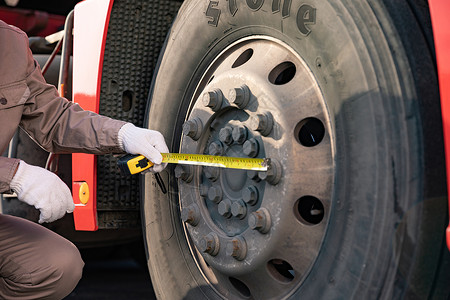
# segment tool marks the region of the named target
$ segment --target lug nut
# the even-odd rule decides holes
[[[228,199],[223,199],[218,205],[218,210],[219,214],[226,218],[230,218],[231,216],[231,211],[230,213],[231,205],[231,201]]]
[[[222,194],[222,190],[220,186],[212,186],[208,191],[208,199],[213,202],[216,203],[217,203],[221,202],[223,193]]]
[[[245,108],[248,104],[250,100],[250,91],[248,87],[249,86],[244,85],[238,88],[230,89],[228,96],[229,101],[233,103],[238,107],[242,109]]]
[[[182,129],[183,134],[190,137],[194,140],[198,140],[200,137],[203,129],[203,125],[201,119],[197,117],[187,121],[183,124]]]
[[[200,196],[205,197],[209,196],[208,195],[208,191],[209,189],[208,185],[204,184],[201,184],[199,190]]]
[[[276,160],[272,158],[270,164],[269,162],[268,170],[264,172],[259,172],[258,175],[259,178],[266,181],[272,185],[274,185],[278,184],[281,178],[282,172],[281,164]]]
[[[220,173],[219,168],[216,167],[206,166],[205,165],[204,170],[205,176],[210,180],[214,182],[215,181],[219,178]]]
[[[232,127],[228,126],[223,127],[225,128],[220,129],[219,134],[219,140],[223,143],[229,145],[233,142],[232,135]]]
[[[221,108],[223,100],[223,95],[220,89],[217,89],[212,91],[204,93],[202,97],[202,102],[205,107],[209,107],[210,108],[215,112],[216,112]]]
[[[247,177],[257,182],[259,182],[261,180],[258,175],[259,172],[254,170],[248,170],[247,173]]]
[[[253,158],[257,156],[258,154],[259,148],[259,144],[256,139],[252,138],[251,138],[244,142],[243,146],[243,150],[244,154],[248,156]]]
[[[259,195],[257,188],[254,186],[252,185],[245,188],[244,189],[242,193],[242,197],[245,203],[246,203],[249,205],[255,205],[258,201],[258,193]]]
[[[210,155],[223,155],[224,148],[223,147],[222,143],[219,141],[213,141],[209,146],[208,150]]]
[[[269,230],[271,226],[271,219],[270,214],[268,210],[264,208],[261,208],[256,211],[250,214],[248,219],[248,223],[249,227],[253,230],[257,230],[262,233],[267,233]]]
[[[274,122],[272,114],[269,112],[267,112],[263,114],[257,114],[256,116],[252,116],[250,120],[250,126],[251,130],[255,131],[259,131],[263,136],[265,136],[269,135],[272,130]]]
[[[247,246],[244,238],[240,236],[238,236],[229,241],[226,247],[226,255],[231,256],[238,260],[242,260],[246,257],[247,251]]]
[[[199,209],[197,205],[196,204],[192,204],[187,207],[183,208],[181,214],[182,221],[189,224],[193,226],[196,226],[199,222],[200,217],[199,216]]]
[[[231,212],[233,216],[239,218],[239,219],[243,219],[246,215],[247,210],[246,205],[243,200],[238,200],[233,202],[231,208]]]
[[[232,137],[234,141],[238,144],[243,144],[244,142],[247,138],[247,128],[243,126],[237,126],[233,128],[232,133]]]
[[[217,234],[213,232],[211,232],[202,238],[199,243],[199,250],[204,253],[207,253],[213,256],[217,255],[218,252],[220,247],[219,238]]]
[[[184,181],[188,183],[192,181],[193,175],[193,174],[191,171],[189,166],[177,165],[175,168],[174,173],[175,171],[175,177]]]

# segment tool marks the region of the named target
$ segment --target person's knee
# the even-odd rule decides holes
[[[52,278],[48,281],[54,284],[55,292],[55,298],[62,298],[66,296],[71,293],[78,283],[82,276],[82,272],[84,265],[84,263],[78,250],[72,243],[68,242],[64,249],[59,253],[55,253],[52,260],[51,265],[52,270],[51,275]]]
[[[64,255],[65,257],[60,265],[60,269],[65,279],[73,284],[74,288],[78,282],[81,278],[84,265],[84,263],[78,250],[71,242],[69,248]]]
[[[71,293],[78,283],[82,275],[84,263],[78,250],[71,242],[61,238],[57,243],[50,243],[44,247],[48,251],[42,252],[35,258],[40,262],[32,268],[28,265],[19,269],[15,268],[13,272],[7,277],[0,281],[0,298],[5,299],[62,299]],[[13,266],[20,266],[20,264],[13,263]],[[51,245],[53,251],[50,251]]]

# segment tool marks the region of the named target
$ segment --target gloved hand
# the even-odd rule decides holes
[[[119,131],[118,136],[119,144],[124,151],[131,154],[139,154],[143,155],[155,165],[148,170],[151,172],[160,172],[168,165],[165,163],[161,165],[162,157],[160,153],[168,153],[169,150],[161,133],[157,131],[141,128],[139,128],[130,123],[126,123]]]
[[[40,210],[40,214],[39,223],[48,222],[52,222],[63,217],[66,212],[71,213],[75,208],[70,190],[64,182],[55,174],[43,168],[30,165],[21,160],[17,171],[10,184],[11,189],[16,193],[19,200],[31,205]]]

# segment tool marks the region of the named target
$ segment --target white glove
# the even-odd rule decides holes
[[[21,160],[17,171],[10,184],[11,189],[16,193],[19,200],[31,205],[40,210],[40,214],[39,223],[48,222],[52,222],[63,217],[66,212],[71,213],[75,208],[70,190],[64,182],[55,174],[43,168],[30,165]]]
[[[167,163],[161,164],[162,160],[162,157],[160,153],[168,153],[169,150],[161,133],[157,131],[147,129],[139,128],[130,123],[126,123],[119,131],[118,136],[119,144],[124,151],[131,154],[140,154],[144,156],[149,160],[154,163],[154,166],[149,169],[152,173],[161,172],[167,165]]]

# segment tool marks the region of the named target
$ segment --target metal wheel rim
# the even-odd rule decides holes
[[[248,157],[271,157],[273,169],[260,175],[245,171],[215,170],[199,167],[177,166],[176,173],[178,180],[181,214],[184,224],[184,232],[197,266],[209,284],[224,298],[234,295],[244,299],[287,298],[302,284],[317,257],[327,228],[332,206],[333,185],[335,173],[334,152],[334,138],[329,113],[318,84],[311,70],[300,56],[285,43],[267,36],[251,36],[237,41],[228,47],[210,64],[199,82],[186,117],[179,152]],[[227,137],[224,127],[231,127],[231,143]],[[244,126],[245,138],[235,128]],[[249,186],[257,190],[256,200]]]

